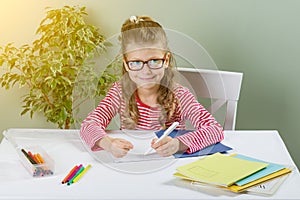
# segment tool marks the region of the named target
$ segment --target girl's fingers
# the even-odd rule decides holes
[[[129,150],[133,148],[133,144],[126,140],[122,140],[124,139],[120,140],[121,145],[123,149],[128,149]]]
[[[114,145],[116,148],[125,149],[131,149],[133,148],[133,144],[126,140],[117,138],[117,139],[114,140]]]
[[[153,146],[151,147],[155,149],[161,146],[166,144],[172,140],[173,139],[169,136],[166,137],[160,141],[156,143],[155,143],[157,139],[154,139],[154,141],[151,146]]]
[[[152,145],[159,139],[155,138],[153,140],[152,138],[151,145]]]
[[[170,139],[172,140],[167,140],[164,144],[155,149],[159,155],[160,154],[162,156],[170,156],[177,152],[179,149],[179,141],[176,139]]]
[[[133,148],[133,144],[126,140],[119,138],[113,138],[111,141],[111,146],[110,151],[115,157],[120,158],[125,156],[128,152],[129,151]]]

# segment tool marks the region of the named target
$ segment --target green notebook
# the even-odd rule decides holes
[[[206,183],[227,187],[233,184],[237,181],[242,179],[264,168],[269,165],[267,163],[245,160],[229,156],[224,155],[220,153],[215,154],[211,155],[204,158],[182,166],[178,167],[177,171],[181,174],[188,177],[193,180],[201,182]]]

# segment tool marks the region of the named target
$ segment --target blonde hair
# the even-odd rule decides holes
[[[121,34],[120,38],[121,44],[121,50],[124,57],[129,50],[131,49],[127,48],[132,44],[137,44],[142,47],[146,47],[149,45],[157,44],[158,48],[159,48],[167,52],[169,51],[168,46],[166,34],[161,25],[153,20],[149,17],[145,16],[134,16],[124,22],[121,29]],[[162,78],[158,92],[157,102],[160,106],[162,111],[159,118],[160,124],[165,128],[166,122],[170,121],[173,115],[178,104],[178,101],[175,96],[173,92],[174,86],[174,62],[171,52],[170,55],[170,61],[169,65],[165,70],[164,77]],[[139,116],[139,112],[137,107],[136,98],[136,85],[130,78],[123,64],[122,74],[123,74],[121,81],[123,97],[125,101],[125,111],[122,117],[122,121],[126,129],[135,129],[138,122]]]

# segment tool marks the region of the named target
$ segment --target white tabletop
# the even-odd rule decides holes
[[[108,161],[99,162],[92,157],[86,150],[82,144],[78,136],[78,130],[28,129],[10,129],[9,132],[20,137],[14,141],[18,146],[20,142],[36,144],[42,146],[55,161],[56,166],[54,175],[50,177],[34,178],[30,176],[20,162],[14,146],[4,138],[0,146],[0,199],[219,199],[289,199],[300,199],[300,176],[297,167],[293,172],[280,187],[276,193],[271,196],[264,196],[249,194],[239,194],[217,190],[195,190],[178,185],[178,179],[174,178],[172,175],[177,167],[191,162],[200,158],[188,158],[146,161],[139,162],[115,163]],[[296,166],[289,154],[278,132],[276,131],[256,131],[225,131],[225,138],[222,143],[233,148],[229,153],[237,153],[263,160],[284,165]],[[81,180],[69,186],[60,183],[73,166],[79,164],[87,165],[91,163],[92,167]]]

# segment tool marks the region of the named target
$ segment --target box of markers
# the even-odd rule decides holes
[[[36,177],[44,177],[53,175],[54,173],[55,164],[53,160],[42,147],[38,146],[27,146],[25,147],[19,147],[18,146],[17,151],[20,157],[22,163],[27,170],[30,174],[31,176]]]

